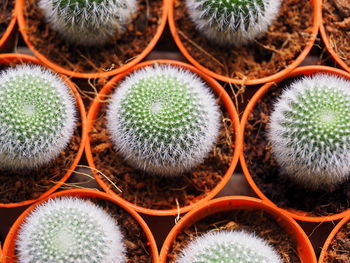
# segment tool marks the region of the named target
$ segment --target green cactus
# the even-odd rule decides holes
[[[218,231],[214,232],[210,232],[198,237],[189,243],[175,263],[258,263],[280,263],[282,262],[276,251],[262,239],[251,234],[241,231]]]
[[[210,151],[218,135],[219,123],[219,110],[214,98],[207,87],[191,72],[176,67],[164,66],[148,67],[133,74],[117,88],[107,113],[108,127],[113,141],[118,151],[130,162],[137,167],[151,173],[167,175],[177,174],[187,171],[200,163]]]
[[[350,172],[350,82],[332,75],[318,74],[295,82],[282,94],[273,111],[268,136],[274,156],[282,168],[282,171],[292,179],[308,188],[332,188],[349,178]]]
[[[38,66],[32,66],[22,65],[3,71],[0,76],[0,167],[14,169],[33,168],[47,163],[56,157],[64,148],[68,143],[73,133],[75,125],[75,101],[70,92],[65,82],[51,72]]]
[[[239,46],[250,42],[267,31],[268,27],[277,16],[280,4],[280,0],[186,0],[186,4],[189,11],[189,15],[199,31],[204,34],[207,38],[221,45],[230,45]]]

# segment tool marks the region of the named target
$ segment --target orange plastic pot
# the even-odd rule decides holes
[[[44,64],[56,71],[63,74],[74,77],[87,79],[94,78],[103,78],[112,76],[120,73],[130,68],[138,63],[148,55],[152,50],[158,41],[165,27],[167,19],[168,7],[169,5],[167,0],[163,0],[163,7],[161,20],[158,26],[157,32],[144,50],[138,55],[126,64],[118,68],[109,71],[101,72],[76,72],[65,68],[57,64],[53,61],[49,59],[42,54],[33,46],[29,40],[27,33],[27,22],[24,13],[25,0],[17,0],[16,8],[16,12],[18,21],[19,29],[23,38],[27,45],[38,59]]]
[[[0,52],[11,51],[13,48],[15,41],[15,35],[17,27],[17,19],[15,14],[15,10],[13,10],[12,18],[6,30],[3,35],[0,39]]]
[[[333,43],[331,43],[328,37],[324,26],[324,22],[322,18],[322,9],[321,12],[321,16],[320,31],[322,39],[327,49],[327,50],[331,55],[338,65],[339,65],[344,69],[349,72],[350,72],[350,66],[347,65],[337,54],[333,48]],[[323,0],[319,0],[320,2]]]
[[[181,52],[186,58],[191,63],[196,67],[208,75],[218,80],[230,83],[238,84],[253,85],[261,84],[274,81],[284,77],[288,73],[299,65],[305,58],[307,56],[313,45],[318,33],[318,30],[321,19],[321,4],[319,0],[310,0],[313,8],[313,22],[312,35],[307,43],[305,47],[299,55],[294,62],[289,65],[284,69],[272,75],[256,79],[249,79],[245,80],[236,78],[231,78],[227,76],[218,74],[202,65],[194,58],[192,57],[183,44],[179,35],[178,29],[176,26],[174,16],[174,10],[175,0],[169,0],[170,3],[169,8],[169,14],[168,19],[171,32],[176,43]]]
[[[145,222],[139,214],[129,207],[115,199],[109,195],[100,191],[84,189],[72,189],[74,190],[69,190],[58,192],[42,200],[38,203],[34,204],[25,210],[15,222],[11,228],[6,238],[3,249],[3,263],[16,263],[16,240],[18,232],[27,215],[38,205],[45,202],[49,199],[57,197],[70,196],[74,196],[84,198],[94,198],[103,199],[112,202],[120,207],[124,210],[128,212],[137,222],[141,227],[145,234],[148,240],[147,246],[149,246],[152,256],[153,262],[156,263],[158,262],[158,250],[153,236],[150,230]]]
[[[204,218],[211,215],[227,211],[238,210],[262,210],[270,215],[296,242],[297,246],[297,252],[301,262],[304,263],[315,263],[317,262],[314,250],[309,239],[300,226],[290,217],[282,212],[278,209],[259,199],[241,196],[236,196],[232,197],[225,197],[212,200],[209,202],[202,204],[184,216],[171,230],[163,244],[160,254],[160,263],[167,263],[167,256],[177,236],[187,228]]]
[[[350,214],[349,212],[348,216],[344,217],[335,227],[331,232],[327,238],[321,251],[321,252],[318,263],[327,263],[325,260],[327,250],[333,239],[337,233],[342,227],[344,225],[348,222],[350,221]]]
[[[147,61],[139,64],[126,72],[111,79],[103,88],[94,100],[88,113],[88,122],[87,133],[93,129],[94,121],[98,115],[99,110],[106,95],[111,93],[117,84],[132,72],[138,69],[156,64],[169,64],[187,69],[199,75],[213,90],[221,100],[232,120],[236,139],[234,155],[228,169],[220,182],[207,195],[197,202],[187,206],[176,209],[158,210],[145,208],[129,202],[123,199],[112,190],[109,187],[96,173],[95,178],[105,191],[113,196],[120,201],[133,208],[140,213],[159,216],[169,216],[187,212],[196,206],[213,198],[223,188],[230,178],[237,164],[242,145],[242,143],[239,139],[241,138],[240,134],[241,130],[239,127],[239,120],[238,115],[232,101],[229,96],[219,83],[213,79],[207,76],[191,65],[177,61],[167,60],[156,60],[152,61]],[[85,149],[88,163],[92,170],[96,170],[90,144],[89,135],[88,137]]]
[[[324,66],[306,66],[297,68],[284,78],[294,77],[302,75],[312,75],[316,73],[327,73],[340,76],[346,78],[350,80],[350,74],[342,70],[330,67]],[[256,92],[247,105],[242,117],[241,122],[241,127],[242,131],[240,134],[244,136],[245,129],[249,115],[257,104],[260,99],[268,92],[271,87],[278,84],[281,80],[276,83],[274,82],[265,84]],[[331,221],[340,219],[344,217],[348,210],[341,213],[328,216],[320,216],[314,217],[310,216],[305,212],[293,209],[286,208],[282,210],[287,214],[298,220],[310,222],[320,222]],[[249,171],[244,155],[244,144],[240,156],[240,162],[245,176],[248,182],[254,191],[261,199],[270,204],[277,207],[272,201],[268,199],[265,195],[259,188],[254,181]],[[245,138],[242,138],[243,143]]]
[[[13,207],[17,207],[31,204],[35,202],[48,196],[59,188],[70,176],[76,167],[82,155],[84,150],[84,146],[86,142],[86,113],[84,105],[82,100],[75,86],[69,79],[69,78],[63,75],[59,75],[68,85],[70,87],[75,98],[79,113],[82,127],[81,136],[81,141],[78,152],[76,153],[75,158],[72,164],[69,168],[67,166],[67,171],[63,177],[51,188],[36,199],[32,200],[27,200],[15,203],[0,203],[0,207],[4,207],[8,208]],[[28,55],[12,53],[10,54],[0,54],[0,65],[5,66],[27,63],[33,64],[37,64],[41,65],[40,61],[34,57]]]

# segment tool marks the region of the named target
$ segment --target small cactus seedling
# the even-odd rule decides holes
[[[197,238],[189,243],[177,260],[176,263],[258,263],[283,263],[275,250],[264,240],[251,234],[241,231],[217,231],[215,232],[209,232]]]
[[[77,198],[71,198],[65,197],[59,198],[51,199],[35,208],[27,217],[20,230],[16,241],[19,263],[41,263],[45,262],[56,263],[121,263],[125,262],[125,248],[123,244],[123,237],[119,228],[114,219],[101,208],[89,201]]]
[[[345,80],[338,77],[324,74],[319,74],[311,77],[305,77],[291,84],[289,88],[283,92],[276,104],[270,119],[270,128],[268,134],[268,138],[271,143],[271,149],[275,158],[285,174],[295,181],[308,188],[320,189],[324,187],[332,189],[340,183],[350,178],[350,81]]]
[[[2,71],[0,75],[0,168],[7,169],[15,169],[34,168],[47,163],[54,159],[64,149],[71,139],[75,125],[75,102],[69,91],[69,88],[61,78],[49,71],[41,67],[37,66],[22,65]]]
[[[186,0],[186,4],[191,18],[197,29],[208,38],[208,39],[221,45],[228,45],[239,46],[250,42],[267,31],[268,28],[276,17],[278,12],[281,0]]]
[[[138,168],[151,173],[166,175],[178,174],[187,171],[201,163],[210,151],[218,135],[220,123],[219,107],[209,89],[196,75],[187,70],[172,66],[159,65],[154,67],[147,67],[133,73],[120,84],[113,96],[107,112],[108,128],[116,148],[126,160]]]
[[[72,43],[87,46],[95,46],[102,45],[121,35],[125,30],[125,26],[131,21],[133,13],[137,10],[137,0],[39,0],[38,3],[44,14],[46,19],[53,29],[61,34],[67,40]]]

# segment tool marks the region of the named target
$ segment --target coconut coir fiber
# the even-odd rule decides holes
[[[92,73],[93,72],[105,72],[124,65],[132,60],[144,50],[156,33],[163,12],[161,0],[153,1],[143,0],[139,1],[139,7],[134,17],[132,22],[127,28],[126,32],[117,40],[102,47],[93,47],[89,48],[68,44],[57,32],[53,31],[45,21],[43,14],[37,3],[39,0],[25,0],[24,18],[26,18],[27,26],[26,31],[29,41],[35,48],[38,51],[48,59],[66,69],[76,72]]]
[[[248,210],[233,210],[214,214],[200,220],[191,226],[183,230],[177,237],[168,254],[167,262],[172,263],[176,262],[176,258],[187,245],[187,244],[198,236],[210,231],[226,230],[235,231],[243,230],[249,233],[254,233],[258,236],[266,240],[266,242],[273,247],[283,260],[284,263],[299,263],[300,261],[296,251],[297,251],[296,242],[286,233],[284,229],[279,226],[273,218],[263,211],[259,210],[250,211]]]
[[[276,101],[283,89],[292,80],[288,80],[277,87],[272,87],[258,102],[249,116],[245,129],[245,146],[244,154],[248,169],[254,181],[262,192],[279,207],[301,210],[309,216],[324,216],[336,214],[344,211],[349,208],[350,190],[350,181],[344,183],[337,189],[331,192],[326,189],[317,191],[307,190],[289,180],[287,176],[283,176],[276,161],[273,157],[268,143],[266,134],[269,121],[269,117],[272,111],[272,103]]]
[[[207,40],[197,31],[186,10],[185,1],[179,0],[175,0],[175,4],[174,17],[176,26],[179,32],[179,35],[186,49],[194,59],[198,61],[201,65],[218,74],[233,78],[243,79],[246,77],[249,79],[255,79],[265,77],[282,70],[292,63],[299,55],[307,43],[311,36],[312,30],[312,6],[309,0],[283,0],[278,17],[269,28],[267,33],[253,43],[249,45],[237,48],[228,47],[224,48],[211,43]]]
[[[14,6],[14,1],[12,0],[1,0],[0,3],[0,38],[2,37],[6,30],[11,20]]]
[[[350,67],[350,0],[324,0],[322,6],[323,23],[331,46],[340,58]]]
[[[104,104],[101,109],[100,114],[94,123],[94,127],[90,134],[91,149],[94,160],[95,166],[119,188],[121,192],[116,188],[102,176],[99,177],[115,192],[123,198],[132,203],[145,208],[162,210],[165,209],[174,209],[189,205],[203,198],[215,187],[225,174],[230,164],[233,154],[234,136],[233,125],[227,116],[223,119],[221,132],[217,143],[203,163],[197,167],[190,173],[175,177],[153,176],[132,167],[114,150],[106,127],[105,112],[106,108]]]
[[[331,263],[349,263],[350,259],[350,221],[349,221],[341,227],[331,242],[326,253],[324,260],[324,262]]]

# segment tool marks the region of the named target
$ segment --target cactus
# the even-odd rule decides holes
[[[235,46],[240,46],[248,43],[265,33],[276,17],[279,9],[281,0],[186,0],[186,5],[191,19],[200,33],[210,40],[220,45]]]
[[[125,30],[125,26],[131,21],[133,13],[137,10],[137,0],[39,0],[38,4],[44,14],[46,20],[54,30],[58,32],[69,42],[86,46],[97,46],[105,44],[120,36]]]
[[[51,199],[35,208],[26,218],[20,229],[16,242],[19,263],[45,262],[56,263],[75,263],[79,262],[90,263],[121,263],[125,262],[125,248],[123,244],[123,237],[119,228],[114,219],[101,208],[89,201],[77,198],[64,197]]]
[[[75,125],[75,100],[71,95],[67,86],[64,81],[50,71],[38,66],[21,65],[2,71],[0,75],[0,168],[7,169],[31,169],[45,164],[57,157],[70,141]]]
[[[350,82],[336,76],[322,74],[318,74],[311,77],[305,77],[293,83],[281,95],[275,106],[270,118],[270,127],[268,133],[268,137],[273,155],[282,169],[282,172],[298,183],[307,188],[319,189],[324,188],[332,189],[344,181],[350,178]]]
[[[129,162],[136,167],[150,173],[165,175],[175,175],[188,171],[202,162],[210,151],[218,136],[220,121],[220,112],[214,97],[207,86],[194,74],[187,70],[167,65],[159,65],[152,67],[147,67],[133,73],[119,85],[112,97],[112,102],[107,109],[107,126],[116,149]]]
[[[241,231],[225,231],[208,232],[190,242],[176,261],[176,263],[257,263],[255,262],[264,263],[283,263],[276,251],[264,240],[251,234]]]

